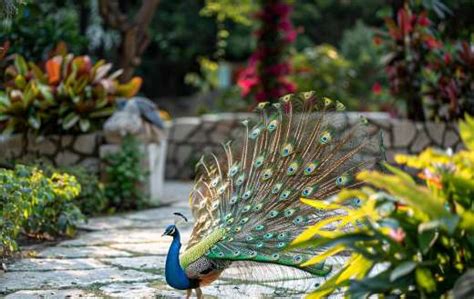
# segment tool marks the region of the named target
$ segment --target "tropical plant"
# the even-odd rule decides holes
[[[397,11],[395,19],[386,18],[387,36],[384,45],[388,51],[386,69],[392,93],[405,101],[408,117],[415,120],[424,120],[425,118],[447,120],[460,118],[466,113],[474,113],[474,87],[471,83],[474,70],[474,58],[472,46],[468,41],[448,42],[437,28],[436,24],[429,16],[428,11],[419,9],[419,5],[407,3]],[[440,1],[433,1],[438,3],[432,7],[439,14],[446,14],[447,7]]]
[[[291,82],[287,78],[290,73],[290,66],[287,58],[289,46],[296,40],[297,33],[292,24],[290,16],[292,11],[292,6],[287,0],[274,0],[270,1],[261,1],[260,10],[256,15],[261,24],[260,28],[256,31],[257,41],[257,46],[255,51],[250,58],[247,68],[239,74],[238,84],[242,91],[241,93],[243,97],[250,97],[258,102],[267,101],[275,101],[280,97],[284,95],[295,91],[295,85]]]
[[[105,193],[109,201],[110,208],[121,210],[137,209],[145,206],[145,199],[139,185],[145,181],[147,174],[142,170],[141,163],[141,159],[142,155],[139,141],[133,136],[128,134],[124,139],[118,152],[110,154],[105,158],[107,178]]]
[[[0,256],[9,254],[18,249],[17,239],[20,233],[36,238],[51,237],[61,235],[72,236],[75,232],[75,223],[82,218],[82,214],[74,204],[73,200],[80,192],[80,187],[75,178],[67,174],[55,172],[50,175],[46,175],[36,167],[28,167],[21,165],[17,165],[14,170],[0,169]]]
[[[101,60],[93,64],[89,56],[75,56],[71,54],[64,54],[55,56],[46,61],[43,68],[32,62],[28,62],[20,55],[15,55],[14,63],[5,69],[5,92],[0,92],[0,132],[5,134],[31,131],[42,134],[72,131],[77,132],[87,132],[99,127],[105,118],[112,114],[115,108],[115,101],[117,97],[131,97],[137,93],[141,84],[141,79],[136,77],[126,84],[120,84],[116,78],[121,74],[120,70],[109,75],[112,65]]]
[[[318,209],[339,212],[304,232],[294,240],[293,244],[297,246],[313,246],[317,248],[325,248],[322,253],[304,264],[311,265],[321,262],[328,257],[349,249],[351,254],[341,270],[310,295],[310,299],[326,296],[341,287],[346,288],[347,295],[356,298],[366,297],[374,294],[423,298],[446,296],[453,288],[457,280],[474,265],[474,118],[466,116],[466,121],[460,123],[460,131],[467,149],[454,154],[429,148],[418,156],[397,155],[396,160],[400,163],[421,170],[419,177],[425,184],[420,184],[408,174],[392,166],[386,165],[391,174],[372,171],[361,172],[357,177],[371,185],[357,190],[343,190],[332,203],[303,199],[305,203]],[[356,202],[357,208],[350,207]]]

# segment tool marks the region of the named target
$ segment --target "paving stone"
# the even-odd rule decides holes
[[[134,221],[128,219],[122,216],[109,216],[105,217],[100,217],[88,219],[88,222],[81,223],[77,226],[81,229],[90,230],[97,230],[95,231],[114,229],[130,227],[134,224]]]
[[[127,256],[131,256],[131,254],[124,251],[119,250],[103,246],[89,246],[85,247],[50,247],[38,253],[37,257],[54,258],[73,258],[96,257],[112,257]]]
[[[80,270],[101,268],[108,267],[102,263],[97,260],[89,258],[85,259],[81,258],[76,258],[74,259],[23,259],[16,262],[12,264],[7,266],[8,271],[38,271],[61,270]]]
[[[101,298],[93,293],[78,289],[74,289],[60,290],[50,289],[52,290],[24,290],[16,292],[6,296],[5,299],[32,299],[43,298],[53,299],[76,298]]]
[[[112,244],[108,245],[112,248],[123,250],[131,252],[138,254],[153,255],[166,255],[168,251],[171,242],[171,238],[168,242],[162,242],[140,243],[130,243]]]
[[[138,282],[164,279],[161,275],[153,274],[131,270],[123,270],[112,267],[104,268],[92,270],[75,270],[57,271],[35,272],[8,272],[0,277],[0,293],[6,293],[19,290],[52,288],[83,287],[95,284],[102,284],[118,282]]]
[[[160,269],[164,270],[165,266],[166,257],[167,256],[163,255],[155,256],[141,256],[137,257],[117,258],[113,258],[101,259],[102,262],[115,266],[138,269],[155,270]]]
[[[142,243],[153,242],[159,240],[165,240],[162,236],[164,229],[134,229],[106,230],[94,232],[80,236],[79,238],[72,240],[68,240],[60,243],[59,246],[76,246],[99,245],[104,245],[114,243]]]
[[[130,284],[122,283],[116,283],[101,287],[100,290],[104,295],[109,297],[128,298],[153,298],[161,294],[158,289],[150,287],[148,283],[134,283]]]

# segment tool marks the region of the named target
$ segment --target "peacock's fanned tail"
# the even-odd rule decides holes
[[[373,151],[374,141],[370,137],[364,121],[347,129],[333,111],[345,110],[342,103],[325,98],[318,98],[314,92],[306,92],[295,95],[286,95],[277,104],[261,103],[257,109],[260,113],[259,122],[243,121],[245,135],[241,143],[227,143],[223,145],[224,154],[201,159],[197,166],[199,173],[190,201],[196,222],[185,255],[186,263],[190,263],[202,254],[213,260],[266,262],[294,267],[318,275],[326,275],[331,269],[323,265],[301,268],[300,264],[317,254],[318,248],[288,250],[284,248],[307,227],[324,219],[327,215],[301,203],[300,198],[324,200],[335,194],[342,188],[351,188],[361,183],[353,180],[353,174],[360,169],[370,166],[377,160],[377,150]]]

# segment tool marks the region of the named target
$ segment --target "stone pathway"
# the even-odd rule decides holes
[[[75,239],[63,241],[53,246],[38,249],[24,248],[32,251],[31,257],[15,261],[7,266],[7,271],[0,275],[0,297],[4,296],[9,299],[18,298],[77,298],[81,297],[174,298],[185,296],[185,292],[174,290],[167,286],[164,277],[165,258],[171,238],[161,236],[165,226],[173,222],[173,212],[180,212],[192,219],[187,204],[187,197],[191,188],[191,183],[166,182],[166,193],[175,201],[171,206],[124,214],[90,219],[88,223],[81,226],[81,231]],[[232,298],[244,296],[252,298],[287,297],[301,298],[308,286],[313,287],[323,280],[319,278],[298,277],[291,274],[291,269],[280,269],[278,276],[266,273],[267,281],[256,284],[252,281],[236,280],[237,276],[235,271],[230,270],[216,283],[203,289],[206,298]],[[184,224],[180,227],[183,241],[188,239],[192,224]],[[282,272],[293,279],[279,281]],[[329,261],[338,266],[340,261]]]

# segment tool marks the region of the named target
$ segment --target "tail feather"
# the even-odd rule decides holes
[[[302,204],[299,199],[306,198],[317,200],[325,200],[343,188],[350,188],[360,184],[351,178],[359,169],[372,166],[380,156],[380,151],[373,147],[376,142],[369,135],[365,121],[346,129],[344,122],[333,112],[343,110],[344,106],[338,101],[332,101],[326,98],[318,99],[313,91],[294,95],[284,96],[278,104],[261,103],[258,108],[261,114],[258,122],[244,121],[245,133],[242,143],[223,143],[224,155],[220,161],[214,154],[208,159],[202,159],[198,164],[200,174],[190,199],[196,223],[188,246],[189,250],[217,229],[225,229],[225,235],[206,252],[207,258],[237,261],[251,261],[280,264],[297,268],[319,275],[326,275],[331,268],[323,265],[301,268],[300,264],[313,256],[318,249],[296,249],[289,251],[284,250],[287,244],[307,227],[324,219],[328,216]]]

